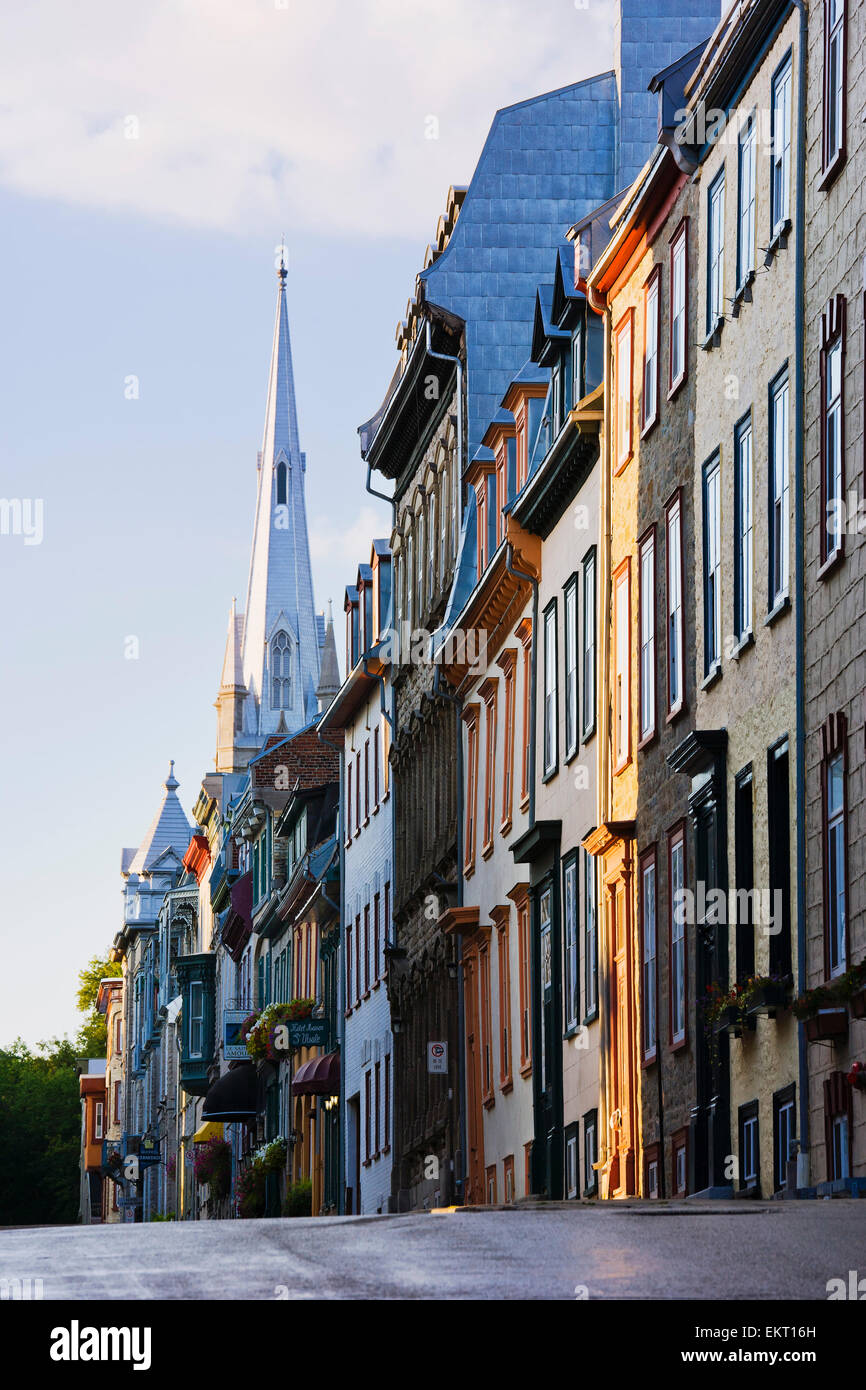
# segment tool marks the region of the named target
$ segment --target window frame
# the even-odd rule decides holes
[[[768,612],[775,612],[790,596],[790,386],[787,361],[769,384],[768,393]],[[776,418],[776,403],[785,392],[784,466],[781,496],[777,499],[776,490],[779,435]],[[780,527],[777,537],[775,520],[777,500],[779,505]],[[779,563],[780,584],[776,585],[777,559]]]
[[[594,733],[596,726],[597,621],[597,548],[593,544],[584,555],[581,563],[582,579],[581,667],[583,679],[583,701],[582,736],[585,744]],[[587,678],[587,665],[591,665],[591,679]],[[591,633],[588,615],[592,618]]]
[[[786,1187],[785,1165],[781,1161],[781,1120],[783,1114],[791,1117],[791,1124],[788,1133],[789,1142],[786,1162],[792,1156],[790,1150],[792,1144],[797,1143],[796,1083],[792,1083],[774,1092],[772,1100],[773,1108],[773,1174],[774,1192],[783,1191]]]
[[[665,505],[665,571],[666,617],[665,642],[667,705],[666,723],[672,721],[685,707],[685,651],[684,628],[685,621],[684,588],[685,569],[683,529],[683,492],[679,487]],[[671,700],[671,666],[672,654],[676,658],[675,663],[679,684],[676,702]],[[678,604],[675,609],[671,603],[671,574],[676,572],[678,581]],[[676,519],[677,555],[671,556],[671,517]],[[676,616],[676,644],[671,643],[672,620]]]
[[[838,346],[840,352],[838,406],[838,503],[844,505],[846,476],[845,463],[845,380],[846,358],[846,301],[844,296],[838,294],[828,303],[822,315],[819,363],[820,387],[820,494],[821,502],[820,525],[820,558],[819,579],[840,561],[845,553],[845,529],[837,508],[838,531],[835,545],[831,551],[828,545],[830,495],[828,485],[828,455],[827,440],[830,416],[828,405],[828,369],[831,356]]]
[[[670,274],[671,286],[670,295],[669,352],[669,384],[667,396],[668,400],[672,399],[686,379],[688,372],[688,316],[689,310],[688,217],[684,217],[672,234],[670,240]],[[682,361],[681,368],[675,375],[674,365],[675,324],[680,312],[677,307],[677,279],[676,272],[677,256],[681,247],[683,256],[683,294],[681,310],[682,316]]]
[[[721,453],[717,449],[702,466],[702,483],[703,515],[702,519],[703,539],[702,573],[703,577],[703,626],[704,636],[703,669],[705,681],[721,668],[723,635],[722,628],[721,488]],[[715,519],[711,515],[710,504],[714,495],[716,499]],[[715,564],[711,564],[713,557],[711,538],[714,542]],[[713,656],[709,658],[711,633],[713,638],[712,648]]]
[[[662,289],[662,265],[655,266],[644,284],[644,351],[642,377],[642,425],[641,438],[645,437],[658,422],[660,414],[660,401],[661,331],[662,309],[661,293]],[[654,392],[653,407],[650,412],[647,408],[647,370],[651,360],[654,365]],[[649,310],[651,299],[655,301],[655,331],[652,344],[652,353],[649,349],[651,336],[649,322]]]
[[[821,787],[822,829],[823,948],[825,975],[827,981],[838,978],[847,970],[850,957],[850,927],[848,757],[847,717],[840,712],[829,717],[822,728]],[[830,875],[830,853],[831,831],[838,822],[840,826],[843,852],[842,881],[844,920],[841,933],[837,930],[837,947],[844,953],[834,970],[832,932],[834,923],[831,912],[832,894]],[[831,818],[829,798],[829,777],[832,766],[841,758],[841,808]]]
[[[638,542],[638,749],[644,748],[656,738],[658,723],[656,588],[656,528],[654,523],[643,533]],[[644,716],[644,681],[647,652],[649,664],[647,687],[651,694],[651,719],[645,723]],[[644,578],[644,559],[648,552],[651,563],[651,574],[648,584]],[[650,632],[648,642],[644,641],[644,618],[649,613]]]
[[[615,448],[613,472],[615,477],[623,471],[633,456],[634,440],[634,310],[630,307],[619,321],[613,332],[614,350],[613,357],[616,388],[614,394],[614,427],[613,436]],[[622,370],[622,342],[627,338],[627,376]],[[621,388],[627,382],[627,395]]]
[[[837,24],[830,25],[831,7],[833,0],[824,0],[823,27],[822,102],[822,172],[818,187],[819,191],[825,191],[835,179],[846,161],[847,155],[847,71],[848,49],[847,39],[848,5],[847,0],[841,0],[841,15]],[[835,149],[830,148],[830,102],[832,94],[830,84],[830,51],[835,32],[839,35],[840,54],[839,61],[840,87],[839,95],[840,119],[839,141]]]
[[[579,748],[580,702],[579,661],[579,607],[578,572],[574,571],[563,587],[563,608],[564,630],[563,652],[564,660],[564,699],[565,735],[564,760],[567,764],[577,753]],[[573,668],[569,664],[569,644],[572,648]],[[573,682],[573,713],[571,707],[571,688]]]
[[[757,129],[756,114],[752,110],[741,128],[738,138],[737,193],[736,287],[738,292],[742,291],[754,276],[756,271],[757,185]],[[744,187],[745,154],[747,150],[749,158],[748,171],[748,188]],[[744,251],[748,236],[748,264]]]
[[[679,1050],[687,1045],[689,1036],[688,1019],[688,943],[687,922],[677,923],[675,919],[675,890],[673,874],[674,849],[681,847],[682,881],[676,887],[685,889],[688,883],[686,853],[685,821],[680,821],[669,830],[667,838],[668,906],[669,938],[668,943],[669,975],[669,1037],[671,1050]],[[682,941],[682,987],[681,992],[676,981],[675,946]],[[675,937],[674,928],[682,926],[682,935]],[[675,1026],[681,1011],[682,1028]]]
[[[754,617],[754,551],[753,542],[754,520],[754,434],[750,409],[734,426],[734,633],[740,644],[753,635]],[[748,439],[748,528],[744,531],[743,508],[743,441]],[[748,577],[748,596],[744,592],[744,580]]]
[[[543,610],[542,672],[543,692],[542,759],[543,782],[548,781],[558,770],[558,619],[558,603],[554,596]],[[547,683],[552,673],[552,687]]]
[[[632,663],[631,600],[631,557],[627,556],[617,567],[612,576],[613,606],[613,657],[614,688],[613,711],[614,733],[614,755],[613,776],[617,775],[630,765],[632,757],[631,667]],[[625,614],[626,624],[624,641],[621,632],[620,594],[623,588],[625,592]],[[620,665],[620,659],[624,658],[624,670]]]
[[[792,173],[793,64],[791,48],[776,67],[771,81],[770,104],[771,135],[770,150],[770,238],[776,237],[786,222],[790,221]],[[779,104],[777,98],[782,86],[787,84],[784,139],[781,160],[777,160],[776,140]],[[776,167],[782,168],[781,194],[776,193]],[[782,205],[776,206],[780,200]]]
[[[578,851],[573,849],[562,861],[562,928],[563,950],[563,992],[565,1035],[570,1036],[576,1031],[580,1023],[581,984],[580,969],[580,923]],[[569,913],[569,878],[571,882],[571,913]]]
[[[582,929],[584,963],[583,968],[584,1002],[585,1012],[583,1023],[587,1025],[599,1017],[598,962],[598,904],[597,895],[598,885],[597,860],[588,850],[583,849],[583,900]]]
[[[726,188],[725,169],[723,164],[707,188],[707,254],[706,277],[706,334],[712,334],[724,319],[725,217]]]
[[[643,851],[639,859],[639,935],[641,998],[641,1054],[643,1066],[651,1065],[658,1057],[658,879],[656,846],[652,845]],[[648,900],[647,893],[647,874],[652,872],[652,956],[648,951],[646,908]],[[648,1018],[652,1017],[652,1032],[650,1036],[647,1026]],[[648,999],[652,1001],[652,1011],[648,1009]]]

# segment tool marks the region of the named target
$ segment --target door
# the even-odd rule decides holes
[[[468,1188],[465,1199],[467,1205],[483,1204],[485,1199],[483,1123],[479,1026],[478,985],[478,962],[475,950],[464,948],[464,990],[466,1033],[467,1137],[468,1157]]]
[[[361,1214],[360,1189],[360,1173],[361,1169],[360,1148],[360,1094],[357,1093],[347,1101],[347,1138],[346,1153],[347,1157],[346,1214]]]

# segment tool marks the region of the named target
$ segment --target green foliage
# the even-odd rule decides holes
[[[100,983],[103,978],[119,977],[122,973],[121,964],[109,961],[107,949],[102,956],[94,955],[79,973],[79,986],[76,997],[78,1010],[87,1016],[78,1033],[76,1043],[78,1055],[93,1058],[105,1057],[107,1048],[106,1019],[95,1008]]]
[[[34,1051],[19,1039],[0,1051],[0,1225],[74,1223],[78,1210],[81,1117],[78,1074],[75,1068],[76,1048],[66,1039],[39,1044]]]
[[[312,1213],[312,1183],[308,1178],[291,1184],[287,1187],[285,1199],[283,1205],[283,1217],[310,1217]]]

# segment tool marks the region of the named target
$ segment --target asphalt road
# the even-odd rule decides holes
[[[866,1276],[866,1201],[838,1200],[779,1203],[587,1203],[367,1218],[325,1218],[74,1227],[7,1228],[0,1230],[0,1279],[42,1279],[44,1299],[413,1299],[802,1299],[826,1301],[828,1279]]]

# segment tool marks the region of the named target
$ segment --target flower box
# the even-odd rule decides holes
[[[848,1012],[843,1008],[820,1009],[816,1014],[805,1020],[805,1032],[808,1041],[812,1042],[837,1039],[846,1037],[848,1030]]]
[[[755,986],[753,997],[750,1002],[748,1012],[752,1014],[765,1013],[770,1017],[775,1017],[777,1011],[786,1007],[788,1002],[788,987],[783,981],[770,980]]]
[[[738,1004],[731,1004],[722,1010],[715,1027],[715,1033],[732,1032],[734,1037],[739,1038],[744,1031],[754,1031],[756,1027],[756,1021],[755,1017],[744,1016]]]
[[[851,1010],[852,1017],[860,1019],[866,1018],[866,987],[852,994],[849,1001]]]

